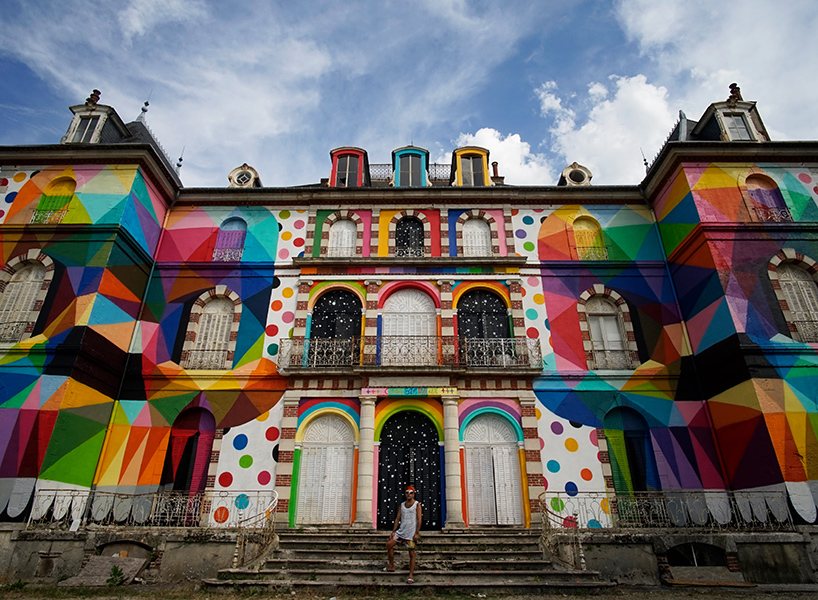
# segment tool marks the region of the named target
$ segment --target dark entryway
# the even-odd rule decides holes
[[[378,529],[392,529],[399,503],[404,500],[403,488],[407,485],[413,485],[417,491],[416,499],[422,504],[423,521],[422,530],[441,530],[441,449],[437,430],[429,418],[419,412],[406,410],[391,416],[383,427],[380,439],[378,474]]]

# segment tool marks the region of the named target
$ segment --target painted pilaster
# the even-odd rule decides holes
[[[298,406],[300,399],[300,392],[293,390],[286,390],[282,398],[284,404],[281,425],[281,436],[279,444],[279,459],[276,470],[275,486],[279,496],[276,518],[277,523],[289,523],[290,504],[292,489],[292,481]]]
[[[358,477],[357,486],[356,515],[353,527],[374,529],[374,522],[372,512],[374,465],[374,441],[376,396],[365,396],[360,397],[361,406],[359,432]]]
[[[379,289],[381,284],[381,280],[365,280],[366,292],[365,321],[363,352],[363,364],[377,364],[377,332],[378,310],[378,301]]]
[[[536,395],[532,390],[520,391],[519,400],[521,407],[521,421],[524,439],[523,446],[525,458],[523,462],[524,498],[530,510],[530,519],[532,523],[540,523],[542,518],[539,503],[539,496],[545,492],[542,461],[536,413]]]
[[[446,482],[446,518],[445,529],[460,529],[465,528],[462,506],[462,488],[459,435],[459,425],[458,408],[459,396],[443,396],[444,457]]]
[[[441,323],[442,349],[443,360],[442,364],[457,364],[456,359],[456,349],[454,327],[453,296],[452,292],[454,280],[441,280],[437,282],[440,291],[441,307],[440,313]]]

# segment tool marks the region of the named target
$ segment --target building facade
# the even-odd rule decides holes
[[[328,179],[295,188],[266,187],[247,163],[230,172],[226,188],[186,188],[141,117],[127,124],[95,94],[79,106],[59,145],[0,147],[0,414],[0,518],[138,519],[146,497],[211,493],[198,518],[226,526],[277,497],[276,519],[289,526],[324,525],[389,528],[404,485],[418,487],[426,529],[537,524],[544,505],[572,526],[605,527],[618,518],[615,498],[653,492],[707,497],[708,519],[723,520],[719,501],[738,491],[761,492],[733,506],[754,518],[815,521],[818,496],[818,273],[818,142],[771,142],[755,107],[733,86],[729,100],[713,104],[697,122],[681,116],[641,184],[594,187],[591,172],[577,162],[565,168],[558,186],[514,186],[505,182],[483,147],[457,148],[449,165],[432,164],[425,148],[396,148],[388,164],[371,164],[362,147],[331,150]],[[597,516],[576,524],[566,499],[602,498]],[[675,519],[700,518],[682,508]]]

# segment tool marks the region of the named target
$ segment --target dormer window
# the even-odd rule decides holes
[[[734,141],[751,141],[754,139],[749,129],[746,121],[743,115],[739,113],[726,113],[723,117],[726,130],[730,139]]]
[[[353,155],[344,155],[339,158],[336,173],[335,187],[358,187],[358,174],[359,168],[358,161],[358,157]]]
[[[369,186],[369,168],[367,156],[364,150],[357,148],[340,148],[330,152],[333,162],[333,166],[329,186],[339,188],[349,188]]]
[[[485,185],[484,180],[483,165],[482,163],[483,157],[476,155],[469,155],[461,158],[461,169],[462,185],[467,186],[472,186],[476,187]]]
[[[467,187],[482,187],[492,185],[488,175],[487,167],[488,161],[488,150],[477,147],[467,147],[455,150],[453,155],[452,170],[450,181],[451,185]]]
[[[79,124],[71,141],[74,143],[90,143],[96,131],[97,125],[99,121],[99,116],[85,116],[80,118]]]
[[[428,151],[422,148],[411,146],[392,151],[394,175],[394,185],[397,187],[424,187],[430,185],[427,173],[429,161],[429,155]]]

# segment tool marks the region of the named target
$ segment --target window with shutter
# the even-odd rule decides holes
[[[213,289],[204,293],[199,297],[192,307],[182,354],[181,364],[185,369],[208,370],[227,370],[232,368],[233,359],[242,307],[238,295],[220,285],[216,294]]]
[[[329,242],[326,254],[330,257],[354,257],[356,248],[357,236],[357,226],[351,219],[342,219],[332,224],[329,233]]]
[[[818,288],[814,279],[806,270],[792,263],[785,262],[778,266],[777,271],[780,288],[787,304],[789,315],[789,321],[795,328],[801,341],[808,342],[818,342]]]
[[[13,344],[22,340],[33,325],[36,318],[35,306],[43,285],[46,274],[46,268],[39,262],[26,264],[14,272],[0,298],[0,343]]]
[[[585,303],[585,309],[595,365],[588,368],[605,369],[632,369],[631,354],[626,343],[623,331],[622,316],[618,307],[606,297],[596,296],[588,299]]]
[[[491,232],[489,224],[482,219],[472,218],[463,223],[463,251],[465,256],[471,257],[492,256]]]
[[[301,454],[297,508],[297,521],[302,524],[344,524],[349,522],[351,514],[350,502],[353,470],[354,444],[354,432],[351,426],[344,418],[337,415],[319,416],[310,423],[304,433]]]
[[[398,290],[388,297],[384,303],[382,314],[381,364],[395,364],[413,365],[436,364],[438,347],[437,340],[437,316],[435,304],[429,295],[417,290]]]
[[[212,257],[212,261],[221,262],[241,261],[245,242],[247,225],[243,219],[233,218],[225,221],[220,228],[217,237]]]
[[[54,180],[46,186],[42,196],[39,201],[30,221],[33,224],[59,224],[67,213],[69,204],[73,198],[76,187],[76,183],[73,179],[66,177],[61,177]]]
[[[580,260],[607,260],[608,256],[601,229],[599,225],[594,219],[586,217],[579,217],[573,221],[573,228],[577,252],[577,258]]]
[[[792,222],[793,218],[777,184],[771,178],[758,174],[752,174],[746,178],[745,185],[752,204],[752,208],[760,221],[771,222]]]
[[[506,419],[497,415],[485,414],[474,418],[466,427],[463,435],[465,450],[468,507],[470,524],[500,525],[519,525],[523,523],[522,488],[518,441],[515,431]]]

